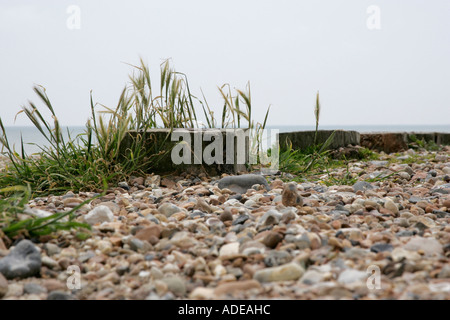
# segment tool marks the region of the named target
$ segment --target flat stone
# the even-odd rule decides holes
[[[183,210],[171,203],[163,203],[158,209],[158,211],[162,214],[167,217],[169,217],[174,214]]]
[[[270,190],[270,186],[268,184],[266,180],[262,175],[248,174],[236,176],[228,176],[223,178],[219,181],[218,186],[221,189],[228,189],[239,194],[243,194],[247,192],[247,190],[252,188],[253,185],[258,184],[264,186],[266,190]]]
[[[47,289],[39,284],[35,283],[26,283],[24,286],[24,293],[29,294],[38,294],[47,293]]]
[[[393,250],[393,246],[391,244],[383,243],[378,243],[374,245],[370,248],[370,251],[377,253],[382,252],[389,251],[389,252]]]
[[[153,238],[154,237],[158,239],[160,238],[161,234],[161,230],[162,228],[158,225],[154,225],[152,226],[146,227],[138,231],[135,236],[136,238],[141,240],[143,241],[147,241],[151,242],[151,241]]]
[[[184,249],[194,246],[197,242],[197,241],[191,234],[191,233],[184,231],[179,231],[181,232],[176,232],[170,240],[170,243]]]
[[[339,276],[337,280],[339,283],[344,284],[350,284],[356,282],[362,282],[367,280],[369,276],[366,272],[353,269],[347,269],[343,271],[342,271]]]
[[[441,243],[437,240],[433,238],[427,238],[416,236],[409,240],[407,244],[402,247],[405,249],[411,251],[417,251],[422,250],[427,256],[438,255],[443,254],[443,247]]]
[[[307,270],[303,275],[300,280],[300,282],[307,285],[311,285],[322,282],[324,278],[324,274],[323,273],[316,270]]]
[[[27,240],[21,240],[11,251],[8,255],[0,260],[0,272],[8,279],[21,278],[25,278],[39,275],[41,266],[41,256],[39,251],[31,241]]]
[[[304,273],[304,269],[296,263],[292,262],[287,264],[275,267],[268,268],[256,271],[254,274],[253,278],[261,282],[286,281],[293,280],[298,280]]]
[[[247,280],[243,281],[235,281],[221,284],[214,289],[214,294],[217,296],[221,296],[230,294],[231,295],[235,294],[237,292],[243,292],[248,290],[257,289],[261,289],[261,286],[259,282],[255,280]]]
[[[267,267],[273,267],[283,265],[288,263],[292,261],[292,257],[288,252],[284,251],[273,250],[269,252],[268,252],[265,258],[264,257],[264,262]]]
[[[353,188],[354,192],[361,191],[371,190],[374,189],[374,185],[373,187],[369,182],[363,181],[357,181],[353,186]]]

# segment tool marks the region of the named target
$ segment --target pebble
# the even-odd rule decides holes
[[[61,252],[61,248],[58,246],[54,244],[50,243],[46,243],[43,247],[43,248],[46,252],[48,256],[52,256],[60,253]]]
[[[0,272],[8,279],[21,278],[25,278],[35,276],[40,273],[41,264],[41,256],[39,251],[36,247],[31,241],[27,240],[22,240],[12,249],[8,255],[0,260]]]
[[[395,214],[398,214],[399,212],[399,210],[397,206],[391,199],[387,198],[385,200],[384,207],[388,210]]]
[[[233,257],[237,255],[239,255],[239,249],[240,245],[239,242],[233,242],[224,245],[220,248],[219,255],[222,258],[228,258]]]
[[[443,247],[441,243],[437,240],[433,238],[425,238],[417,236],[409,240],[403,247],[405,249],[411,251],[416,251],[416,252],[420,250],[424,252],[425,255],[439,255],[443,253]]]
[[[283,265],[289,263],[292,259],[292,257],[288,252],[284,251],[279,251],[273,250],[269,252],[268,252],[265,258],[264,257],[264,262],[267,267],[273,267]]]
[[[390,244],[383,243],[379,243],[370,247],[370,251],[377,253],[382,252],[389,251],[389,252],[393,250],[393,246]]]
[[[160,281],[163,281],[167,286],[168,290],[169,290],[174,294],[179,297],[181,297],[185,296],[187,290],[184,282],[180,277],[174,276],[175,277],[170,277],[164,278]]]
[[[280,233],[276,232],[270,232],[264,237],[263,242],[266,246],[273,249],[274,248],[278,245],[278,243],[282,241],[283,240],[283,236]]]
[[[231,221],[233,220],[233,216],[232,215],[231,210],[225,210],[220,214],[219,219],[223,222],[227,221]]]
[[[224,283],[218,286],[214,289],[213,293],[215,297],[218,297],[226,295],[233,295],[236,293],[244,292],[248,290],[259,290],[262,288],[260,283],[258,281],[254,280],[247,280],[243,281],[236,281]]]
[[[299,206],[303,206],[303,200],[302,196],[298,193],[297,186],[295,183],[289,183],[285,185],[285,186],[282,193],[282,204],[285,206],[290,207]]]
[[[256,280],[260,282],[286,281],[293,280],[298,280],[302,276],[305,271],[301,266],[296,263],[290,262],[292,263],[285,264],[280,266],[268,268],[256,271],[253,277]]]
[[[24,293],[29,294],[38,294],[47,293],[47,289],[39,284],[35,283],[26,283],[24,286]]]
[[[169,217],[174,214],[179,212],[182,211],[180,208],[175,205],[171,203],[163,203],[158,209],[159,212],[163,215],[167,217]]]
[[[369,275],[369,274],[363,271],[361,271],[353,269],[346,269],[340,273],[338,278],[337,281],[342,284],[350,284],[356,282],[364,282],[368,279]]]
[[[237,193],[242,194],[246,193],[248,189],[251,189],[253,185],[258,184],[264,186],[266,190],[270,190],[270,187],[264,177],[260,175],[250,174],[243,174],[245,175],[233,176],[228,176],[223,178],[219,181],[218,186],[221,189],[228,189],[232,191]]]
[[[104,222],[110,222],[114,221],[114,215],[110,208],[102,205],[103,206],[98,206],[96,207],[87,214],[84,217],[84,221],[89,224],[92,225],[100,224]]]
[[[375,188],[369,183],[365,181],[357,181],[353,186],[353,190],[354,192],[361,191],[371,190]]]

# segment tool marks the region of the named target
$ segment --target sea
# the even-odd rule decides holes
[[[21,139],[23,139],[24,145],[24,149],[27,155],[39,152],[42,148],[50,145],[43,135],[34,126],[10,126],[5,128],[9,143],[17,152],[21,153]],[[376,132],[443,132],[450,133],[450,124],[448,125],[319,125],[319,130],[334,130],[338,129],[347,130],[354,130],[361,133]],[[266,129],[276,129],[280,132],[315,130],[315,125],[270,125]],[[84,126],[71,126],[63,128],[63,133],[65,140],[70,133],[71,138],[75,138],[81,134],[85,133],[86,129]],[[0,154],[5,152],[4,146],[0,143]]]

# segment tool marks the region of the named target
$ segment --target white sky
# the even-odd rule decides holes
[[[33,83],[45,86],[61,122],[66,125],[84,125],[90,114],[89,93],[92,89],[95,101],[114,107],[132,68],[122,62],[136,64],[141,55],[153,71],[154,82],[158,79],[160,62],[171,57],[176,70],[187,74],[193,91],[199,95],[202,88],[208,100],[218,111],[222,105],[217,86],[227,83],[242,90],[250,80],[255,117],[262,121],[267,106],[272,104],[269,125],[314,125],[313,109],[316,91],[320,90],[322,104],[321,125],[340,124],[450,124],[450,0],[389,0],[255,1],[251,0],[227,1],[204,0],[150,1],[61,1],[12,1],[0,0],[0,116],[6,125],[13,125],[15,115],[28,100],[39,101],[32,90]],[[71,30],[66,27],[68,5],[80,6],[80,30]],[[366,23],[370,15],[366,11],[371,4],[380,7],[381,30],[368,30]],[[22,113],[15,125],[31,124]]]

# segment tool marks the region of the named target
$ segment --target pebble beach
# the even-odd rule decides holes
[[[359,181],[351,185],[328,185],[323,182],[327,174],[309,182],[285,172],[263,177],[257,174],[209,177],[205,174],[174,176],[147,175],[119,183],[102,197],[94,199],[77,211],[77,221],[90,224],[92,228],[90,238],[79,239],[74,231],[64,231],[32,241],[24,240],[11,245],[0,239],[0,298],[32,300],[59,299],[94,300],[130,299],[147,300],[200,299],[296,299],[450,299],[450,147],[446,146],[437,151],[406,151],[399,154],[381,154],[378,160],[356,160],[349,163],[348,171]],[[98,195],[92,192],[69,193],[36,198],[30,201],[24,214],[42,217],[69,210]],[[72,274],[66,270],[74,265],[80,272],[81,287],[69,289],[68,283]],[[347,173],[347,167],[331,169],[330,174],[338,179]]]

